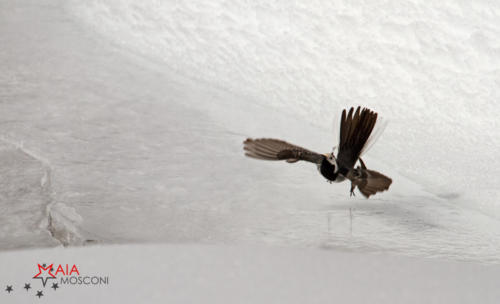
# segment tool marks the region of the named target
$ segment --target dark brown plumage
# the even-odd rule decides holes
[[[337,156],[337,161],[347,168],[353,167],[361,154],[362,150],[370,136],[375,125],[378,115],[374,112],[366,108],[360,111],[360,107],[359,106],[353,114],[354,108],[351,108],[347,115],[345,109],[343,110],[341,120],[339,146],[339,152]]]
[[[285,160],[290,163],[292,163],[301,160],[317,163],[322,160],[324,156],[301,147],[281,140],[267,138],[253,139],[248,138],[244,142],[245,155],[253,158],[267,160]]]
[[[244,141],[244,148],[246,156],[258,159],[267,160],[284,160],[290,163],[296,162],[300,160],[311,162],[316,164],[321,174],[330,182],[339,182],[348,179],[351,181],[351,195],[353,195],[355,188],[358,187],[361,193],[367,198],[378,192],[388,190],[392,182],[390,178],[374,170],[368,170],[360,157],[366,147],[377,121],[378,114],[366,108],[359,107],[356,110],[351,107],[349,111],[343,110],[340,125],[340,133],[337,158],[332,153],[320,154],[290,143],[281,140],[268,138],[253,139],[249,138]],[[354,169],[354,167],[359,158],[361,165]]]

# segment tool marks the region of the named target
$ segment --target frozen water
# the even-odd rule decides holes
[[[390,253],[500,263],[500,214],[498,200],[498,161],[495,157],[500,148],[496,117],[500,114],[498,80],[499,11],[496,3],[476,2],[469,4],[449,1],[432,4],[416,2],[389,2],[379,6],[345,1],[309,3],[218,1],[199,6],[152,1],[75,1],[1,1],[0,6],[0,62],[5,70],[0,76],[1,135],[6,148],[2,155],[2,187],[0,207],[7,222],[0,232],[1,248],[63,244],[154,242],[258,243]],[[371,106],[391,121],[382,136],[366,156],[367,165],[394,178],[392,189],[369,200],[348,197],[348,184],[328,185],[311,165],[260,162],[243,157],[241,142],[247,137],[277,137],[325,153],[335,144],[331,120],[343,107],[359,104]],[[41,186],[50,172],[50,190]],[[12,159],[26,159],[19,167]]]
[[[51,204],[50,169],[46,164],[18,146],[14,146],[5,142],[0,142],[0,183],[2,190],[0,193],[0,198],[2,202],[0,206],[0,220],[2,224],[0,231],[1,238],[0,243],[1,248],[6,249],[29,247],[34,244],[41,243],[48,245],[57,245],[57,243],[44,228],[48,225],[46,220],[47,216],[47,208]]]
[[[35,290],[43,290],[45,296],[40,299],[54,303],[88,303],[96,300],[100,303],[247,303],[329,303],[333,302],[350,303],[434,303],[497,303],[500,296],[498,285],[499,265],[483,265],[401,257],[308,249],[266,247],[260,246],[220,246],[193,244],[163,244],[147,245],[96,246],[75,248],[54,248],[0,253],[0,284],[15,285],[12,295],[2,291],[0,297],[2,303],[26,303],[35,298]],[[31,280],[33,289],[28,292],[21,288],[36,272],[35,264],[26,261],[36,260],[47,261],[76,261],[81,277],[97,275],[109,277],[109,285],[89,286],[60,284],[60,288],[55,292],[49,288],[43,289],[39,280]]]

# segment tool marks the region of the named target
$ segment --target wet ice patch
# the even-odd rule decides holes
[[[20,147],[0,141],[0,223],[0,248],[12,248],[57,245],[57,241],[53,239],[46,229],[47,217],[47,207],[51,202],[51,193],[49,177],[50,171],[44,162],[31,156]]]
[[[59,241],[65,246],[70,245],[80,245],[84,243],[84,239],[82,238],[78,227],[83,220],[81,216],[77,213],[75,209],[67,206],[61,203],[56,203],[50,207],[48,218],[48,229],[53,237]]]

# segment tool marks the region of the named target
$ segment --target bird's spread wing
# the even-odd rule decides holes
[[[343,109],[341,120],[339,144],[339,151],[337,156],[337,160],[340,166],[346,168],[353,168],[371,134],[377,120],[377,113],[365,108],[358,107],[354,112],[354,108],[350,108],[349,112]]]
[[[351,180],[351,192],[355,190],[353,189],[357,186],[361,193],[367,198],[376,193],[388,190],[392,182],[392,179],[376,171],[358,167],[357,169],[351,171],[351,173],[346,176]]]
[[[267,160],[285,160],[291,163],[302,160],[319,164],[321,163],[325,156],[298,146],[276,139],[265,138],[255,139],[248,138],[244,142],[245,155],[253,158]]]

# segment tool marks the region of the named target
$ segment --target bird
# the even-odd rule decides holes
[[[347,180],[351,181],[350,196],[355,196],[354,192],[357,187],[362,195],[367,198],[375,194],[389,189],[392,179],[377,171],[368,169],[361,157],[376,139],[373,131],[377,120],[378,114],[370,109],[359,106],[357,108],[351,107],[342,111],[337,155],[334,156],[335,146],[331,153],[320,154],[283,140],[270,138],[248,138],[243,142],[245,155],[255,159],[275,161],[283,160],[290,164],[300,161],[306,161],[316,164],[319,172],[330,183],[337,183]],[[358,160],[360,165],[355,167]]]

